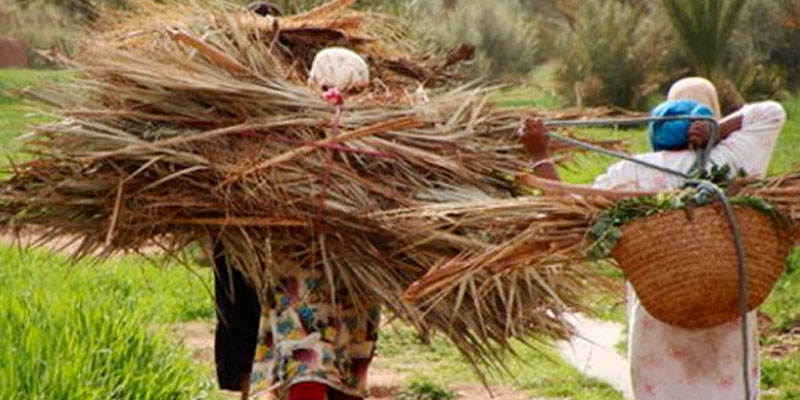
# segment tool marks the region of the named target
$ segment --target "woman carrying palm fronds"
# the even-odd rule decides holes
[[[743,360],[740,320],[706,329],[687,329],[662,322],[653,317],[640,302],[634,289],[629,286],[629,351],[633,389],[637,400],[691,399],[722,400],[746,398],[744,391]],[[710,162],[721,167],[727,165],[743,171],[750,177],[763,178],[766,173],[779,135],[786,121],[786,114],[779,102],[765,102],[750,104],[722,119],[715,87],[709,81],[699,78],[688,78],[675,83],[669,92],[669,101],[654,110],[654,116],[676,115],[711,116],[719,120],[721,142],[711,151]],[[705,121],[673,121],[653,124],[649,131],[654,152],[638,155],[638,159],[679,171],[687,171],[696,160],[692,147],[702,148],[710,141],[711,125]],[[679,188],[684,179],[626,161],[614,165],[594,182],[594,187],[600,189],[656,191]],[[530,119],[526,121],[522,137],[523,144],[537,163],[535,171],[541,178],[558,179],[558,174],[549,162],[548,139],[542,121]],[[753,389],[752,399],[758,398],[759,377],[756,311],[748,313],[749,380]]]
[[[335,276],[325,275],[323,260],[317,259],[315,250],[299,245],[295,254],[276,255],[276,262],[285,264],[284,272],[259,296],[247,285],[239,272],[228,266],[221,245],[217,244],[215,258],[217,281],[218,316],[217,349],[218,365],[231,364],[240,372],[230,372],[224,368],[219,370],[220,382],[224,388],[243,391],[243,396],[272,392],[278,399],[301,400],[353,400],[366,398],[367,369],[373,356],[380,316],[379,302],[373,299],[359,299],[361,304],[355,304],[346,287]],[[326,98],[337,104],[343,100],[337,90],[345,92],[361,88],[369,83],[369,73],[366,62],[354,52],[339,48],[322,50],[315,58],[310,75],[310,82],[326,92]],[[246,372],[241,362],[254,352],[252,371]],[[261,302],[260,322],[257,316],[259,298]]]

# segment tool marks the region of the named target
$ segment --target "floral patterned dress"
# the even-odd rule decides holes
[[[742,368],[743,359],[740,320],[708,329],[690,330],[669,325],[656,319],[646,311],[629,285],[629,355],[634,395],[637,400],[736,400],[745,398]],[[731,165],[745,170],[749,176],[758,177],[765,175],[780,132],[785,124],[786,116],[781,104],[773,102],[763,102],[746,106],[731,117],[743,116],[742,130],[731,134],[712,151],[711,160],[716,165]],[[625,161],[614,165],[595,181],[595,187],[625,190],[661,190],[681,186],[681,179]],[[696,159],[693,151],[648,153],[637,157],[656,164],[682,171],[688,171]],[[751,399],[758,399],[760,375],[755,311],[748,315],[749,364],[752,393]]]
[[[258,341],[251,379],[251,390],[254,395],[271,392],[280,399],[284,399],[290,386],[300,383],[311,382],[321,383],[348,396],[366,398],[366,380],[368,366],[373,356],[380,318],[380,309],[376,304],[362,311],[349,301],[349,297],[342,289],[335,292],[337,305],[333,305],[332,291],[319,268],[301,268],[285,276],[268,296],[269,306],[262,310]]]

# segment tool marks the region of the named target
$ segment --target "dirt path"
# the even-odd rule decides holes
[[[214,344],[213,325],[207,322],[189,322],[174,326],[176,336],[184,346],[188,348],[197,362],[211,366],[214,358],[213,348]],[[394,400],[403,389],[408,376],[389,369],[373,368],[370,372],[370,395],[369,400]],[[481,385],[461,384],[454,382],[447,387],[456,393],[459,399],[470,400],[534,400],[514,388],[494,387],[491,394]],[[238,397],[231,394],[232,399]]]
[[[22,230],[18,236],[6,230],[0,230],[0,243],[25,249],[30,248],[37,249],[41,249],[55,253],[61,253],[67,255],[74,255],[80,248],[81,243],[78,237],[70,237],[62,236],[43,242],[43,232],[34,228]],[[155,246],[140,248],[140,252],[146,254],[154,254],[158,253],[162,250]],[[126,255],[124,253],[119,253],[113,257]],[[97,251],[93,255],[97,255],[101,252]]]
[[[624,338],[623,326],[617,323],[595,320],[582,315],[572,315],[570,317],[577,331],[576,337],[570,342],[562,342],[557,345],[561,357],[584,375],[595,378],[607,383],[617,390],[621,392],[626,399],[633,399],[633,394],[630,379],[630,369],[627,359],[619,354],[616,349],[617,344]]]
[[[66,254],[72,254],[79,249],[79,242],[75,240],[71,240],[67,238],[57,238],[43,245],[40,242],[42,238],[41,234],[31,230],[25,230],[17,236],[7,231],[0,231],[0,243],[11,245],[23,248],[39,248],[48,250],[54,252],[62,252]]]

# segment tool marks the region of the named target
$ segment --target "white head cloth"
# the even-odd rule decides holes
[[[709,107],[713,112],[715,118],[721,118],[720,103],[718,97],[717,91],[713,83],[704,78],[696,77],[692,77],[682,79],[673,84],[668,95],[668,100],[693,100],[701,103]]]
[[[369,84],[369,69],[365,60],[358,54],[350,50],[342,48],[329,48],[319,51],[315,56],[310,73],[309,82],[321,87],[332,88],[336,88],[343,91],[354,88],[362,87]]]

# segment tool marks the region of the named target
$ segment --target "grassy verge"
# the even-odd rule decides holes
[[[85,261],[72,266],[64,257],[41,251],[26,251],[2,245],[0,251],[0,357],[0,399],[191,399],[210,398],[212,384],[208,372],[193,363],[188,353],[176,344],[166,328],[174,322],[210,316],[213,311],[211,299],[202,282],[187,270],[174,266],[161,270],[147,264],[139,257],[130,257],[109,261],[98,267]]]
[[[494,386],[515,387],[534,397],[582,400],[607,400],[622,399],[618,392],[606,384],[583,376],[579,372],[562,361],[555,351],[547,345],[533,342],[530,346],[516,345],[517,357],[509,357],[506,366],[510,373],[488,377],[488,382]],[[425,382],[444,387],[453,386],[454,383],[480,385],[480,380],[465,363],[454,347],[441,338],[435,336],[430,345],[422,345],[410,328],[398,323],[394,323],[382,331],[378,346],[379,357],[375,367],[391,370],[408,377],[409,383]]]
[[[493,102],[502,107],[513,108],[558,109],[567,105],[567,102],[557,94],[553,78],[555,71],[555,64],[545,64],[530,73],[526,80],[524,85],[511,86],[503,90],[492,98]]]
[[[780,137],[775,150],[769,172],[772,175],[776,175],[790,171],[800,169],[800,96],[783,103],[788,116],[788,120],[785,128]]]
[[[764,352],[762,359],[762,387],[765,391],[762,400],[787,400],[800,399],[800,354],[797,350],[793,351],[779,352],[777,356],[769,350],[783,345],[785,341],[796,341],[800,344],[800,335],[792,332],[792,328],[796,328],[800,322],[800,248],[787,260],[787,269],[786,273],[761,309],[771,320],[771,326],[761,326],[765,333],[761,339]]]

